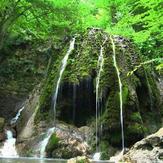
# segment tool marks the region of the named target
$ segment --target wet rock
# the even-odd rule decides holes
[[[154,134],[151,135],[138,142],[131,148],[127,154],[125,154],[123,160],[130,162],[138,161],[136,162],[138,163],[144,163],[148,162],[149,163],[158,162],[162,162],[163,160],[163,145],[162,147],[163,141],[163,129],[162,127],[159,131]]]
[[[13,93],[13,94],[6,92],[0,91],[0,116],[4,117],[6,120],[7,121],[9,122],[15,115],[17,111],[18,110],[20,105],[21,105],[25,98],[25,96],[23,96],[21,97],[16,94]]]
[[[5,135],[2,131],[2,133],[0,133],[0,142],[4,141],[5,139]]]
[[[49,157],[58,158],[62,158],[67,159],[79,156],[84,156],[89,154],[90,150],[90,149],[86,142],[85,137],[83,137],[83,133],[82,133],[75,127],[69,125],[67,126],[64,124],[58,124],[55,130],[55,135],[56,136],[52,135],[46,149],[47,151],[47,156]],[[52,138],[53,140],[53,146],[52,143]],[[58,141],[55,140],[59,139],[58,140]]]
[[[1,117],[0,118],[0,132],[2,132],[5,124],[5,119]]]
[[[73,158],[67,161],[69,162],[66,163],[79,163],[77,162],[81,163],[79,162],[83,163],[81,162],[86,163],[91,163],[91,162],[87,157],[83,156],[81,157],[79,157]]]
[[[18,137],[19,141],[22,139],[30,139],[34,133],[35,124],[34,123],[36,114],[38,110],[39,104],[39,99],[40,95],[38,94],[40,94],[39,89],[40,91],[40,85],[38,85],[30,94],[28,98],[25,102],[24,105],[24,109],[21,114],[20,118],[18,120],[16,125],[16,129],[18,133]]]

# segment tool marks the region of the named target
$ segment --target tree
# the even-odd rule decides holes
[[[21,0],[2,0],[0,5],[1,6],[0,9],[0,50],[3,47],[4,41],[9,28],[14,24],[16,20],[27,12],[31,7],[30,3],[29,3],[25,1],[22,2]]]
[[[70,0],[61,0],[63,1],[55,0],[56,1],[50,0],[45,0],[47,1],[41,0],[4,0],[0,2],[0,28],[0,49],[4,46],[4,42],[7,38],[6,37],[9,32],[17,34],[22,34],[24,38],[26,36],[31,35],[36,38],[40,38],[46,39],[46,37],[51,37],[52,32],[54,36],[61,33],[70,32],[70,29],[73,29],[77,21],[75,18],[76,16],[75,12],[77,8],[78,3]]]

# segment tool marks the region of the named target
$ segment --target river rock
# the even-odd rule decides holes
[[[159,131],[154,134],[151,135],[143,139],[135,144],[124,157],[123,160],[127,161],[133,163],[131,162],[144,163],[152,163],[156,162],[159,163],[163,162],[163,129],[162,127]]]

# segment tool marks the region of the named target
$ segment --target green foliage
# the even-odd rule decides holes
[[[4,1],[0,2],[1,9],[0,14],[0,22],[1,26],[0,31],[0,35],[4,38],[6,34],[4,33],[9,32],[18,37],[23,37],[23,38],[28,40],[37,39],[41,39],[45,40],[50,38],[52,39],[58,35],[61,36],[66,33],[71,32],[70,29],[73,29],[77,21],[75,11],[77,8],[77,3],[73,1],[69,0],[56,1],[48,0],[45,1],[41,0],[38,1],[34,0],[26,1],[28,0],[6,0],[8,1]],[[1,43],[5,40],[0,39]]]
[[[161,24],[163,20],[162,13],[162,0],[140,0],[136,1],[130,0],[117,0],[113,1],[99,0],[79,0],[75,1],[69,0],[44,0],[46,1],[40,0],[39,1],[33,0],[2,0],[0,3],[0,32],[1,38],[0,43],[1,47],[6,39],[6,33],[29,40],[38,39],[46,40],[48,39],[55,40],[66,35],[71,34],[78,33],[85,30],[90,27],[101,28],[112,34],[118,34],[133,39],[140,49],[143,55],[150,58],[161,57],[162,42],[163,32]]]
[[[160,71],[159,72],[160,74],[163,69],[163,63],[162,63],[158,65],[157,64],[156,70]]]

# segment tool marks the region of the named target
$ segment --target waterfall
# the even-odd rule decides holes
[[[51,136],[54,132],[55,128],[54,127],[49,129],[48,130],[46,134],[46,137],[44,139],[41,143],[40,148],[40,158],[42,158],[46,157],[46,151],[45,153],[46,147],[47,145]]]
[[[4,141],[4,146],[3,146],[1,150],[0,148],[0,156],[5,157],[19,157],[17,153],[15,144],[16,142],[16,138],[13,137],[13,135],[12,131],[8,130],[6,130],[6,134],[7,138],[5,142]],[[19,110],[14,118],[12,118],[12,120],[10,122],[11,125],[16,123],[20,116],[22,111],[23,111],[25,107],[24,106],[20,109]]]
[[[59,89],[63,73],[66,67],[69,56],[74,49],[75,39],[76,38],[73,38],[70,43],[69,49],[68,50],[62,61],[62,64],[60,70],[59,76],[56,87],[54,96],[53,97],[53,103],[54,115],[55,117],[56,110],[56,106],[58,94]]]
[[[73,122],[75,125],[75,121],[76,111],[76,94],[77,88],[76,90],[77,86],[76,84],[73,84]]]
[[[107,40],[109,38],[105,37],[105,39],[102,45],[101,44],[100,54],[98,58],[97,66],[97,70],[96,85],[96,152],[93,157],[94,160],[100,160],[101,154],[99,150],[100,150],[98,146],[99,137],[100,139],[102,136],[102,125],[100,122],[100,125],[98,124],[98,119],[99,121],[102,113],[101,103],[102,103],[101,95],[100,97],[99,93],[99,89],[101,74],[103,70],[104,61],[103,50],[103,46]],[[100,129],[99,129],[98,125],[99,126],[100,126]],[[99,136],[98,134],[99,132]]]
[[[98,57],[97,69],[98,71],[96,79],[96,150],[97,154],[99,152],[98,145],[98,131],[99,133],[98,125],[99,127],[98,123],[98,119],[100,119],[101,114],[100,101],[99,90],[99,86],[101,74],[103,70],[104,59],[103,54],[103,47],[101,46],[99,58]],[[98,156],[99,158],[99,153]],[[96,158],[97,160],[97,157]]]
[[[6,130],[6,134],[7,138],[5,142],[4,141],[4,145],[2,149],[0,149],[0,156],[3,157],[19,157],[17,153],[15,145],[16,141],[16,140],[13,136],[13,135],[12,131],[8,130]]]
[[[11,121],[10,123],[11,125],[16,123],[20,116],[22,111],[23,111],[25,107],[24,106],[20,109],[19,109],[18,113],[16,115]]]
[[[122,151],[124,151],[124,133],[123,118],[123,106],[122,91],[122,84],[120,76],[120,72],[117,65],[116,58],[115,45],[112,37],[110,37],[111,43],[112,41],[113,56],[114,67],[115,67],[117,74],[119,86],[119,89],[120,93],[119,91],[120,106],[120,115],[121,129],[122,144]]]

